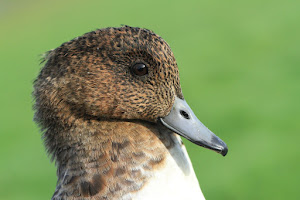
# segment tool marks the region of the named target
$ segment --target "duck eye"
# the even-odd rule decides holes
[[[137,63],[133,65],[131,70],[132,70],[133,73],[138,76],[142,76],[148,74],[148,68],[145,64],[141,63]]]

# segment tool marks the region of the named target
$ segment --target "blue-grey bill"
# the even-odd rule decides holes
[[[227,145],[218,137],[205,126],[199,120],[195,115],[192,110],[189,106],[186,101],[176,97],[174,104],[170,112],[166,117],[160,118],[162,124],[176,133],[196,144],[203,147],[210,149],[225,156],[228,151]]]

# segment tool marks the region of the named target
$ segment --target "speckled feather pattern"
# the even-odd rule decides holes
[[[63,44],[59,47],[48,52],[45,58],[45,64],[34,83],[35,111],[35,120],[41,127],[46,148],[56,163],[58,180],[57,187],[52,199],[131,199],[134,193],[146,185],[148,180],[153,176],[152,171],[161,167],[164,163],[164,159],[173,142],[169,134],[159,131],[163,128],[157,121],[158,117],[164,117],[169,113],[176,96],[183,98],[180,86],[178,68],[173,54],[169,46],[161,37],[146,29],[125,26],[118,28],[106,28],[90,32]],[[130,67],[137,62],[144,62],[149,70],[148,76],[138,77],[131,73]]]

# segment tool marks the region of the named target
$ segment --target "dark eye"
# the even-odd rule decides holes
[[[138,76],[143,76],[147,74],[148,74],[148,68],[145,64],[141,63],[137,63],[133,65],[131,69],[133,71],[131,72]]]

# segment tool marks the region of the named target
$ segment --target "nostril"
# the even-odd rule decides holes
[[[180,114],[186,119],[190,119],[190,118],[189,114],[184,111],[185,110],[180,110]]]

